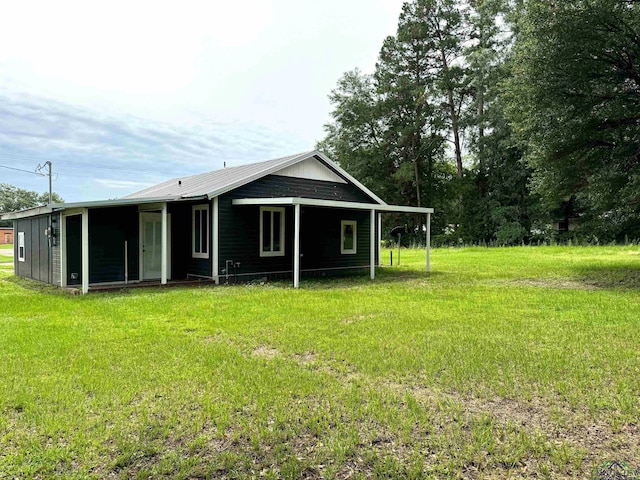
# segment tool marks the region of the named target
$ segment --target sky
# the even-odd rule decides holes
[[[327,97],[343,73],[356,68],[372,73],[384,38],[394,33],[403,0],[256,0],[164,1],[160,0],[56,1],[23,0],[4,4],[0,18],[0,182],[39,192],[48,190],[47,178],[30,173],[47,160],[53,162],[53,189],[69,202],[117,198],[171,178],[233,166],[311,150],[323,136],[323,125],[330,120],[331,106]]]

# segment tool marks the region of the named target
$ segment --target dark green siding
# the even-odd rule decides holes
[[[218,210],[219,214],[219,274],[224,275],[223,271],[228,261],[239,262],[241,267],[235,269],[236,274],[278,272],[283,271],[288,272],[292,270],[293,230],[293,207],[285,207],[285,255],[273,257],[260,257],[259,231],[260,213],[260,208],[256,206],[236,207],[232,206],[232,197],[227,195],[220,198]],[[235,273],[231,269],[230,273]]]
[[[190,275],[194,275],[207,277],[211,277],[212,267],[212,243],[213,245],[211,218],[211,202],[205,201],[199,201],[195,202],[185,202],[173,203],[168,205],[168,211],[171,215],[172,245],[172,279],[183,279]],[[192,253],[192,207],[195,205],[202,205],[209,204],[209,219],[208,223],[209,227],[209,258],[193,258]]]
[[[357,187],[349,183],[347,184],[274,175],[269,175],[239,188],[229,193],[235,198],[259,198],[272,197],[276,198],[289,197],[298,197],[328,200],[368,203],[377,203]]]
[[[82,216],[80,215],[67,216],[65,220],[66,224],[65,240],[64,242],[66,251],[67,271],[67,285],[80,285],[82,282]]]
[[[135,280],[139,279],[139,216],[136,207],[116,207],[110,208],[90,209],[89,214],[89,283],[114,282],[125,280],[125,242],[127,242],[128,272],[128,280]]]
[[[368,267],[370,262],[370,212],[361,210],[351,210],[327,208],[302,207],[301,212],[301,232],[300,247],[302,256],[301,261],[301,270],[326,269],[360,267]],[[356,237],[357,247],[355,254],[341,254],[341,222],[344,220],[357,222],[357,233]]]
[[[285,206],[285,255],[281,257],[260,257],[259,232],[260,206],[232,206],[232,199],[239,198],[298,197],[367,203],[372,203],[372,199],[354,185],[270,175],[219,197],[219,275],[223,275],[227,259],[241,266],[229,272],[245,275],[260,273],[283,272],[290,275],[293,269],[293,206]],[[370,211],[328,208],[302,207],[300,228],[301,270],[346,269],[369,266],[370,256]],[[357,220],[357,254],[340,254],[341,220]]]

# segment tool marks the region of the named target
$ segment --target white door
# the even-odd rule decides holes
[[[162,261],[161,257],[162,247],[162,222],[160,213],[141,212],[140,216],[141,226],[141,280],[160,279],[161,275]],[[170,218],[168,218],[168,226],[167,265],[168,267],[167,274],[170,279]]]

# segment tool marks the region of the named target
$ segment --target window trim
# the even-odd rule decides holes
[[[341,231],[340,242],[340,248],[341,254],[357,254],[357,221],[353,220],[341,220],[341,228],[340,233]],[[345,227],[349,225],[353,227],[353,249],[344,249],[345,231]]]
[[[259,234],[259,247],[260,257],[270,257],[285,256],[285,207],[260,207]],[[273,250],[273,226],[273,212],[279,212],[281,216],[280,229],[280,249],[276,251]],[[263,223],[264,216],[264,212],[271,212],[270,219],[271,224],[269,230],[271,251],[263,251],[264,239],[264,227]]]
[[[210,250],[210,235],[209,204],[192,205],[192,258],[197,258],[208,259]],[[196,211],[201,211],[200,221],[200,252],[196,251]],[[207,248],[206,253],[202,253],[202,245],[205,244],[202,240],[206,241]],[[203,218],[206,218],[206,229],[203,228]],[[206,235],[203,235],[204,230],[206,230]]]
[[[17,245],[18,261],[23,262],[27,261],[26,260],[25,235],[25,233],[23,232],[18,232],[18,240]],[[20,253],[20,249],[22,249],[22,256]]]

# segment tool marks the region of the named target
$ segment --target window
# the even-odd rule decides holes
[[[192,246],[192,258],[209,258],[209,205],[196,205],[192,207],[193,218],[192,223],[192,237],[193,241]]]
[[[284,241],[285,231],[284,208],[278,207],[260,207],[260,257],[273,256],[284,256]]]
[[[341,223],[341,254],[353,254],[357,253],[357,221],[351,221],[343,220]]]
[[[25,262],[25,241],[24,232],[18,232],[18,260],[21,262]]]

